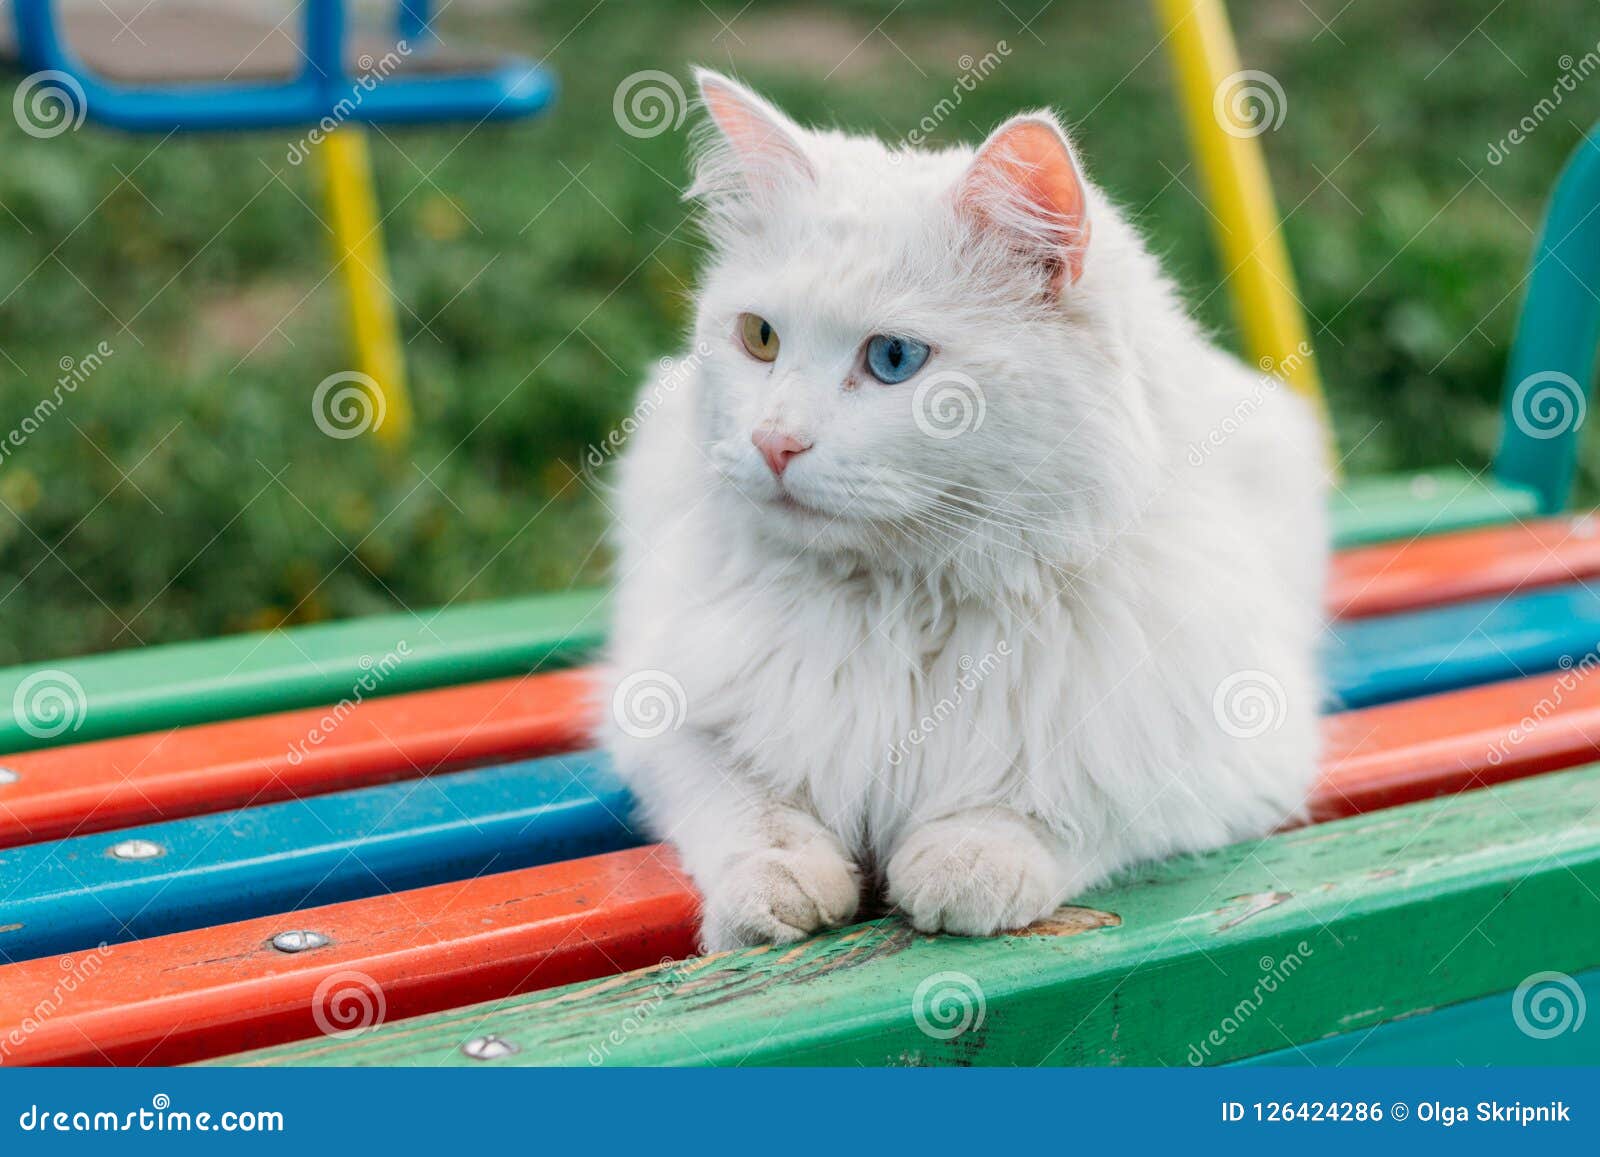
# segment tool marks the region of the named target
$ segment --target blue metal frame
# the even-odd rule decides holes
[[[1536,248],[1504,386],[1501,439],[1495,460],[1495,475],[1503,481],[1528,486],[1539,493],[1542,510],[1550,514],[1564,509],[1570,501],[1585,414],[1591,400],[1595,360],[1600,341],[1600,217],[1600,144],[1590,131],[1575,151],[1558,180]]]
[[[21,60],[29,71],[55,70],[71,76],[79,90],[63,84],[62,92],[75,103],[81,98],[89,119],[131,132],[212,131],[312,126],[327,120],[336,123],[424,123],[451,120],[514,119],[535,115],[550,103],[556,90],[552,76],[527,58],[507,56],[492,70],[479,74],[365,80],[345,69],[346,11],[344,0],[307,0],[303,48],[309,61],[300,75],[287,82],[136,86],[110,84],[87,69],[62,42],[55,14],[55,0],[13,0]],[[412,37],[430,38],[428,0],[398,0],[398,39],[410,45]]]

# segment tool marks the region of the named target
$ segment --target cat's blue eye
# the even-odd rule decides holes
[[[868,370],[880,381],[887,384],[895,384],[906,381],[924,365],[930,353],[929,345],[911,338],[877,334],[868,341],[865,360]]]

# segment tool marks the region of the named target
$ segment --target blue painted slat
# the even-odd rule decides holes
[[[1531,977],[1522,992],[1508,991],[1385,1022],[1370,1029],[1353,1031],[1234,1062],[1238,1066],[1307,1067],[1328,1068],[1384,1066],[1559,1066],[1600,1064],[1600,1032],[1584,1031],[1589,1007],[1600,1008],[1600,970],[1589,970],[1573,976],[1554,973]]]
[[[602,755],[589,753],[524,762],[0,851],[0,963],[167,933],[614,850],[641,842],[628,823],[631,802]],[[164,849],[157,858],[131,861],[110,855],[111,847],[132,840],[148,841]]]
[[[1536,673],[1579,660],[1600,645],[1600,594],[1581,583],[1526,593],[1513,598],[1495,598],[1333,625],[1324,667],[1336,707],[1354,708]]]

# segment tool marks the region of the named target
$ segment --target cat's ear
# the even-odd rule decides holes
[[[703,104],[708,113],[713,131],[703,136],[697,153],[695,182],[688,195],[700,198],[717,193],[764,193],[789,180],[814,180],[814,170],[803,146],[803,131],[779,110],[746,87],[714,71],[698,67],[695,72]]]
[[[1018,115],[1000,126],[982,145],[957,190],[959,208],[977,217],[982,227],[1002,230],[1019,250],[1045,267],[1052,292],[1058,293],[1081,276],[1090,230],[1084,182],[1071,146],[1059,123],[1047,112]]]

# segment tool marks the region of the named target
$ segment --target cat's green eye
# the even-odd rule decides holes
[[[745,313],[740,315],[740,335],[745,348],[751,356],[761,361],[770,363],[776,359],[779,349],[779,338],[771,323],[757,315]]]

